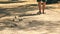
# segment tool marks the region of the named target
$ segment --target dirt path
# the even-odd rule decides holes
[[[35,15],[38,11],[37,2],[33,2],[33,4],[30,0],[30,2],[18,3],[12,3],[4,4],[0,4],[0,9],[1,7],[0,11],[3,11],[1,12],[3,13],[0,12],[0,15],[2,15],[2,14],[6,16],[1,16],[3,17],[0,16],[0,34],[60,34],[60,7],[59,6],[60,4],[56,4],[46,5],[47,6],[45,12],[47,14]],[[14,17],[17,16],[17,18]],[[59,7],[59,8],[58,9],[58,7]],[[13,19],[14,19],[14,20],[13,21]],[[17,21],[14,21],[15,20]]]

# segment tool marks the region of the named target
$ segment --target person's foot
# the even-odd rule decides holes
[[[42,14],[41,13],[41,11],[37,12],[38,15]]]
[[[45,14],[45,12],[40,13],[43,14]]]

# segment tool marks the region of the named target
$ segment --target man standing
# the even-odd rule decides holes
[[[46,5],[46,2],[47,0],[37,0],[38,3],[39,11],[37,14],[44,14],[45,6]],[[41,7],[41,4],[42,4],[42,7]],[[41,1],[43,1],[41,2]],[[43,3],[42,3],[43,2]],[[42,11],[41,11],[42,10]]]

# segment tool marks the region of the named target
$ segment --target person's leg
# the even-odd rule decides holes
[[[46,7],[46,2],[43,2],[42,8],[42,12],[44,15],[44,11]]]
[[[42,12],[44,15],[45,7],[46,9],[46,4],[47,0],[41,0],[43,1],[42,8]]]
[[[39,12],[36,14],[41,14],[41,0],[37,0],[38,4]]]
[[[41,14],[41,2],[38,2],[39,11]]]

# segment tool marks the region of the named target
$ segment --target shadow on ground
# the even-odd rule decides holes
[[[14,8],[0,8],[0,14],[12,15],[15,15],[17,13],[19,15],[21,14],[19,13],[25,14],[25,12],[37,10],[37,7],[36,6],[38,5],[34,4],[27,4],[29,5],[25,5]],[[1,17],[1,16],[0,15],[0,17]]]
[[[37,4],[26,4],[28,5],[24,5],[13,8],[0,8],[0,15],[4,14],[8,16],[14,15],[18,14],[17,15],[23,14],[20,16],[32,16],[36,14],[32,13],[34,14],[27,14],[25,13],[31,11],[29,12],[33,11],[32,12],[35,10],[38,10],[38,8]],[[56,7],[47,6],[46,9],[50,9],[48,10],[53,9]],[[4,17],[2,16],[0,16],[0,17]]]
[[[4,9],[0,8],[0,18],[3,17],[4,17],[10,14],[11,13],[7,13],[9,12],[5,10],[7,9],[2,8]]]
[[[13,29],[17,30],[15,29],[20,30],[36,30],[44,28],[43,29],[51,30],[58,27],[60,28],[59,25],[60,27],[60,21],[40,21],[34,20],[26,22],[28,23],[24,22],[19,21],[21,22],[15,22],[8,20],[3,21],[5,22],[0,22],[0,31],[4,30],[6,28]]]

